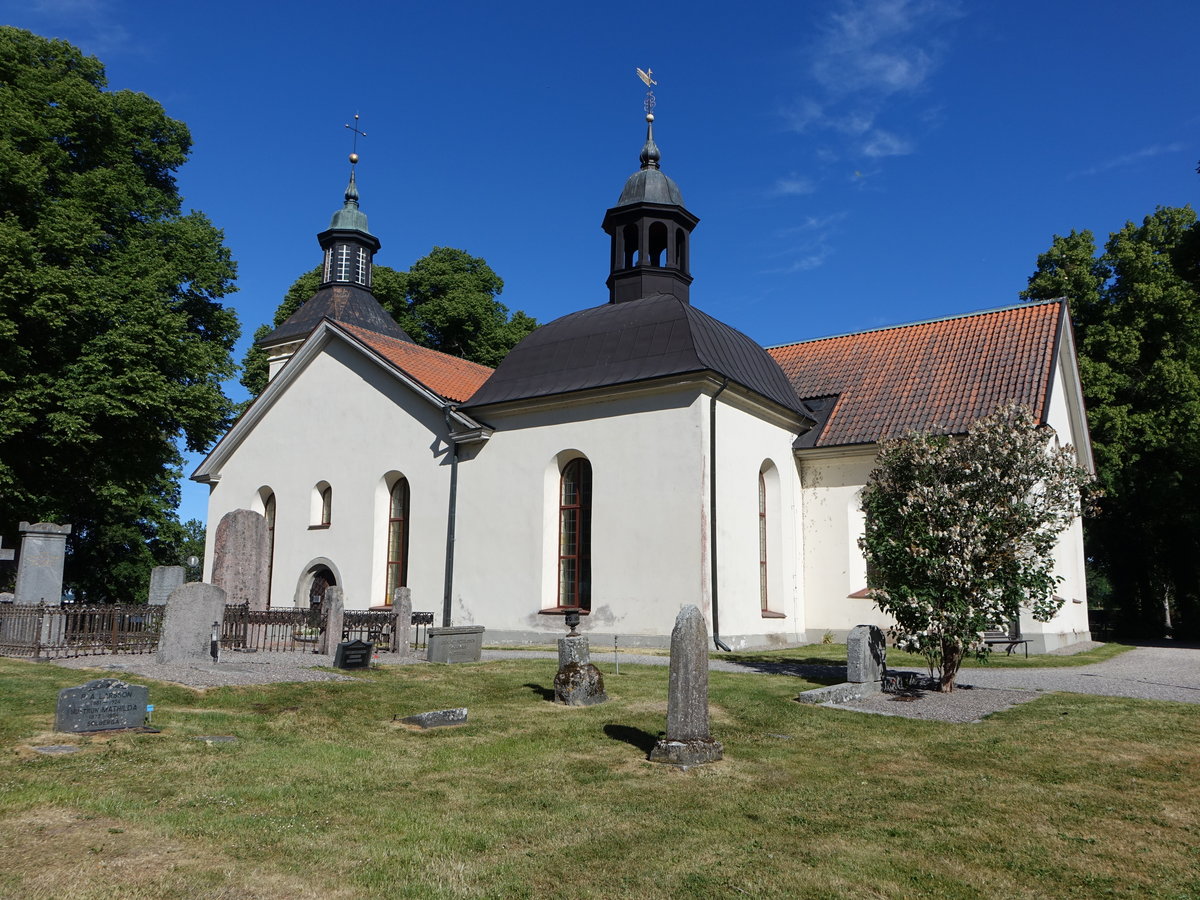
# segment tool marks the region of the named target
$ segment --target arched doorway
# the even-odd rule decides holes
[[[328,589],[338,584],[337,576],[330,566],[316,561],[308,567],[302,579],[296,600],[297,607],[309,609],[309,621],[315,624],[321,621],[323,603]]]

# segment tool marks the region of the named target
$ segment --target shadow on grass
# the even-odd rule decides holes
[[[555,694],[554,690],[535,683],[526,683],[523,685],[540,696],[544,700],[551,702],[555,701]]]
[[[719,659],[733,663],[750,671],[768,674],[785,675],[799,677],[811,682],[824,685],[846,682],[847,676],[847,666],[844,661],[834,662],[822,658],[778,656],[768,658],[750,655],[730,654]]]
[[[647,755],[653,750],[659,737],[639,728],[629,726],[613,724],[608,724],[603,727],[604,732],[609,738],[630,744]]]

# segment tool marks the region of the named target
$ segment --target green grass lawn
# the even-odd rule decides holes
[[[815,708],[792,701],[810,683],[784,676],[712,673],[713,734],[725,744],[725,761],[683,772],[644,761],[664,723],[667,669],[629,665],[606,680],[610,703],[572,710],[548,703],[555,663],[533,659],[469,665],[386,667],[343,683],[311,683],[200,691],[150,682],[158,735],[67,736],[51,734],[56,691],[86,680],[82,672],[0,658],[0,896],[24,898],[615,897],[1200,897],[1200,705],[1052,694],[973,725],[949,725]],[[393,716],[463,705],[470,708],[469,725],[420,733],[393,724]],[[31,745],[77,743],[82,752],[55,758],[32,752]],[[237,743],[207,744],[194,737],[234,734]]]

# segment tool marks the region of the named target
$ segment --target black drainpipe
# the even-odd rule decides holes
[[[456,526],[458,446],[452,437],[453,427],[450,416],[450,407],[445,407],[444,415],[448,430],[449,451],[451,460],[450,489],[449,493],[445,565],[442,627],[450,627],[454,568],[454,554]]]
[[[710,557],[711,573],[710,577],[713,638],[716,647],[729,653],[732,649],[720,639],[718,607],[717,516],[717,483],[716,462],[717,434],[716,419],[717,399],[729,384],[726,376],[721,386],[711,398],[710,405]]]

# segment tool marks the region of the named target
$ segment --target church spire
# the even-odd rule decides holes
[[[324,263],[322,271],[322,285],[339,284],[354,284],[371,289],[373,256],[381,246],[380,241],[369,232],[367,217],[359,207],[359,193],[356,181],[356,168],[359,158],[356,149],[357,138],[366,134],[358,129],[358,114],[353,125],[344,126],[354,131],[354,149],[349,156],[351,167],[349,182],[344,194],[344,205],[333,214],[329,228],[317,236],[324,253]]]
[[[611,262],[607,285],[610,291],[610,304],[663,295],[672,295],[685,302],[689,301],[692,278],[688,268],[690,235],[699,220],[684,208],[680,189],[660,168],[661,154],[653,135],[655,98],[652,89],[652,70],[637,69],[638,74],[647,87],[645,106],[647,127],[645,142],[639,156],[641,167],[627,181],[616,206],[607,211],[601,227],[611,237]]]

